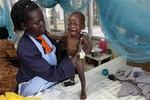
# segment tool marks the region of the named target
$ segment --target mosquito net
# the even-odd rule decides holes
[[[150,0],[96,0],[99,10],[99,17],[101,26],[103,31],[107,38],[113,45],[123,57],[131,61],[138,62],[150,62],[150,9]]]
[[[7,28],[7,29],[9,33],[9,38],[12,38],[10,39],[15,40],[15,36],[13,31],[13,27],[12,23],[10,19],[10,12],[8,8],[8,6],[6,0],[0,0],[0,27],[4,27]]]
[[[40,5],[47,8],[51,8],[55,6],[56,4],[60,4],[60,5],[66,13],[70,13],[74,11],[81,11],[85,9],[86,6],[87,8],[88,3],[89,5],[90,0],[33,0],[36,2]]]

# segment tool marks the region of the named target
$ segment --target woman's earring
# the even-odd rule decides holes
[[[22,28],[25,30],[28,29],[26,28],[24,23],[21,23]]]

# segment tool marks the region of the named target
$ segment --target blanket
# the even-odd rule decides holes
[[[17,84],[16,79],[16,74],[18,70],[11,61],[17,57],[16,52],[16,50],[14,46],[14,43],[11,42],[7,40],[3,39],[4,40],[0,40],[0,94],[2,94],[9,91],[10,93],[10,91],[14,91],[14,88],[15,90]]]
[[[116,78],[121,81],[122,85],[120,91],[118,93],[118,97],[132,95],[143,95],[145,96],[147,100],[150,100],[150,73],[149,75],[147,71],[147,73],[140,68],[138,67],[127,67],[129,68],[123,67],[127,69],[119,69],[115,74]]]

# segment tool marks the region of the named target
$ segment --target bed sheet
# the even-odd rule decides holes
[[[87,99],[85,100],[146,100],[144,96],[138,96],[140,95],[134,96],[119,97],[118,99],[117,94],[120,89],[122,84],[118,81],[112,81],[107,78],[107,76],[103,76],[101,73],[104,68],[106,68],[108,69],[110,74],[114,74],[117,70],[121,68],[125,68],[129,66],[126,66],[126,60],[121,57],[118,57],[108,62],[98,66],[89,71],[85,72],[86,80],[86,87]],[[38,93],[35,97],[41,97],[42,99],[43,100],[80,100],[80,89],[81,91],[80,81],[77,75],[76,74],[75,81],[76,79],[76,83],[74,86],[64,87],[62,83],[60,83],[51,88],[46,90],[46,91]]]

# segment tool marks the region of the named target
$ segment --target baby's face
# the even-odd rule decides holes
[[[75,15],[71,15],[69,18],[68,23],[68,31],[71,36],[79,36],[81,31],[83,29],[82,25],[83,26],[81,21],[80,18],[81,20],[80,16],[76,15],[78,14],[73,14]]]

